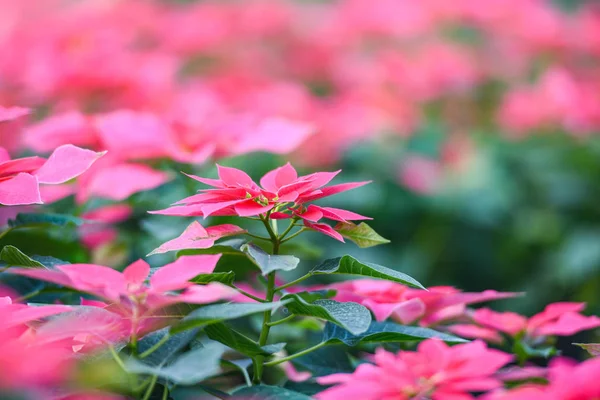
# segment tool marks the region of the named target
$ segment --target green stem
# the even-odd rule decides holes
[[[287,288],[295,285],[313,276],[313,274],[309,272],[309,273],[295,280],[282,285],[275,288],[275,292],[280,291]]]
[[[162,400],[168,400],[168,395],[169,393],[167,385],[165,385],[163,391]]]
[[[279,240],[282,241],[293,228],[295,225],[296,227],[295,223],[297,220],[297,218],[293,218],[290,223],[286,230],[279,236]]]
[[[258,297],[255,296],[241,289],[234,285],[232,285],[232,289],[233,288],[236,290],[241,294],[245,296],[258,302],[266,303],[267,301]]]
[[[245,234],[256,239],[261,240],[267,241],[271,241],[271,239],[266,237],[261,236],[252,234],[248,232],[245,233]]]
[[[300,234],[308,229],[304,227],[303,227],[296,232],[290,236],[285,239],[280,242],[283,243],[284,243],[294,238]]]
[[[286,322],[296,317],[297,316],[293,314],[286,317],[276,321],[270,322],[267,325],[270,327],[278,325]]]
[[[170,335],[166,334],[166,335],[162,337],[159,341],[147,350],[143,352],[139,355],[139,358],[144,358],[150,355],[151,354],[168,341],[170,337]]]
[[[300,357],[318,349],[327,345],[327,342],[321,342],[321,343],[289,356],[268,362],[263,365],[268,366],[274,366],[293,359]]]
[[[154,375],[147,390],[146,391],[144,397],[143,396],[142,400],[149,400],[151,396],[155,386],[158,379],[158,375]]]
[[[126,367],[116,351],[112,345],[108,345],[108,348],[111,354],[115,361],[124,372],[128,372]]]

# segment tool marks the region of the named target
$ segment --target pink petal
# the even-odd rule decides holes
[[[312,207],[312,205],[307,208],[305,212],[298,214],[297,215],[301,218],[308,221],[315,222],[319,221],[323,216],[323,213],[316,207]]]
[[[240,217],[244,217],[255,216],[266,212],[273,208],[275,204],[270,204],[266,206],[257,203],[253,200],[249,200],[239,203],[234,206],[236,212]]]
[[[150,279],[150,285],[153,292],[163,292],[171,290],[181,289],[189,286],[189,280],[200,274],[212,273],[217,263],[221,256],[219,253],[215,255],[206,255],[182,256],[174,262],[166,265],[160,268],[154,273]]]
[[[448,331],[462,337],[472,339],[482,339],[492,343],[502,343],[503,339],[501,335],[496,331],[491,329],[485,328],[480,327],[476,325],[466,324],[458,324],[447,327]]]
[[[94,196],[120,201],[125,199],[135,193],[155,188],[163,184],[170,179],[168,174],[163,172],[157,171],[145,165],[124,163],[103,168],[99,171],[94,171],[94,175],[90,178],[85,189],[87,197]]]
[[[69,144],[61,146],[54,151],[44,165],[36,171],[35,175],[37,176],[40,183],[53,184],[63,183],[78,176],[90,168],[93,163],[99,158],[103,156],[105,152],[99,153],[89,150],[83,149]]]
[[[585,307],[585,303],[565,302],[559,302],[557,303],[549,304],[544,310],[544,311],[535,315],[529,319],[527,326],[527,331],[533,331],[538,327],[546,323],[559,318],[563,314],[570,312],[578,312],[582,311]]]
[[[94,123],[102,144],[101,148],[111,151],[111,155],[122,160],[131,159],[165,157],[169,155],[169,150],[174,147],[169,126],[156,116],[150,113],[125,110],[120,110],[101,115],[95,117]]]
[[[234,200],[221,202],[210,203],[206,204],[206,203],[202,204],[202,210],[203,214],[202,214],[205,218],[213,214],[229,207],[238,205],[239,203],[243,203],[249,201],[245,199],[238,199]]]
[[[138,260],[124,269],[123,274],[127,283],[137,285],[142,285],[148,276],[150,271],[150,265],[143,260]]]
[[[35,156],[33,157],[28,157],[5,161],[0,164],[0,176],[4,177],[13,175],[21,172],[30,173],[35,171],[45,164],[46,160],[40,157]]]
[[[425,314],[425,305],[420,299],[416,298],[396,303],[380,303],[367,298],[361,303],[373,312],[377,321],[384,321],[392,315],[400,320],[404,324],[410,324]]]
[[[13,178],[6,180],[0,182],[0,204],[8,206],[17,205],[38,204],[42,203],[39,187],[38,179],[34,176],[26,173],[20,173]]]
[[[221,181],[226,185],[230,187],[255,187],[256,185],[251,178],[244,172],[238,169],[229,167],[225,167],[217,164],[218,174]]]
[[[126,293],[127,283],[123,274],[109,267],[92,264],[69,264],[56,267],[61,271],[69,278],[72,283],[70,286],[76,289],[112,299],[116,299],[122,294]]]
[[[337,221],[344,222],[356,220],[370,220],[373,218],[363,216],[359,214],[349,211],[341,209],[329,207],[320,207],[312,204],[308,206],[308,210],[314,209],[319,210],[324,218],[326,218]]]
[[[499,313],[486,308],[480,308],[474,312],[472,317],[474,321],[481,325],[495,329],[513,336],[525,329],[527,320],[526,318],[518,314],[510,312]]]
[[[165,243],[156,249],[152,251],[149,255],[165,253],[166,252],[187,249],[203,249],[212,247],[216,239],[210,236],[206,230],[198,221],[194,221],[188,226],[180,236]]]
[[[132,207],[128,205],[124,204],[114,204],[95,209],[91,211],[86,212],[82,214],[82,218],[89,220],[102,222],[109,223],[116,223],[121,222],[127,219],[132,215],[133,211]]]
[[[280,219],[290,219],[292,216],[289,214],[288,214],[281,212],[274,212],[270,214],[270,218],[279,220]]]
[[[256,151],[262,151],[279,154],[285,154],[294,150],[314,132],[314,127],[308,124],[300,123],[277,117],[264,120],[256,128],[248,130],[235,144],[233,151],[236,154],[243,154]]]
[[[72,307],[61,305],[49,305],[47,306],[34,306],[36,307],[25,306],[9,313],[8,319],[3,319],[2,324],[3,328],[7,328],[19,325],[36,320],[38,320],[49,316],[71,311]]]
[[[87,117],[79,112],[67,112],[67,113],[55,115],[30,127],[25,131],[24,138],[25,146],[39,152],[49,152],[62,145],[67,144],[72,144],[80,146],[93,147],[98,143],[95,134]]]
[[[326,224],[318,223],[312,223],[305,220],[304,225],[310,228],[320,232],[333,238],[339,241],[344,242],[344,240],[343,236],[333,229],[333,228]]]
[[[31,111],[30,109],[21,107],[4,107],[0,106],[0,123],[3,122],[14,120],[23,116],[28,115]]]
[[[230,224],[223,224],[221,225],[212,226],[206,228],[208,235],[216,239],[224,237],[242,234],[248,232],[245,230],[238,226]]]
[[[9,273],[28,277],[34,279],[40,280],[57,284],[62,286],[69,287],[73,287],[73,284],[67,275],[59,271],[52,270],[24,268],[11,268],[5,272]]]
[[[0,163],[3,163],[10,160],[11,158],[9,153],[7,149],[3,147],[0,147]]]
[[[181,302],[195,304],[204,304],[211,303],[222,300],[230,299],[239,294],[236,290],[217,282],[204,285],[193,285],[186,289],[178,298]]]
[[[225,188],[227,187],[221,180],[205,178],[185,173],[183,173],[187,176],[195,180],[205,184],[211,186],[219,188]]]
[[[286,185],[293,183],[298,177],[297,172],[289,162],[283,166],[269,172],[263,176],[260,181],[261,186],[265,189],[273,193],[277,193],[280,188]]]
[[[61,185],[48,185],[40,186],[40,192],[43,203],[48,204],[61,200],[76,193],[77,189],[75,185],[69,184],[63,184]]]
[[[288,379],[294,382],[300,382],[308,380],[312,377],[312,373],[307,371],[303,371],[301,372],[296,369],[291,362],[285,362],[283,365],[283,369]]]
[[[567,312],[559,317],[556,322],[550,322],[543,325],[533,331],[532,334],[545,336],[549,335],[570,336],[582,331],[596,328],[600,326],[600,318],[593,316],[586,317],[575,312]]]
[[[322,188],[320,193],[311,195],[301,196],[298,200],[299,203],[307,202],[315,200],[333,195],[356,188],[363,186],[371,182],[372,181],[366,181],[362,182],[358,182],[341,184]]]

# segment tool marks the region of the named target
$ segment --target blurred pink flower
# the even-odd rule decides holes
[[[546,336],[570,336],[581,331],[600,327],[600,318],[593,316],[586,317],[579,313],[585,308],[585,303],[565,303],[554,303],[547,306],[544,311],[529,318],[512,312],[506,312],[500,313],[484,308],[473,311],[469,317],[478,325],[461,325],[448,327],[450,331],[465,337],[487,339],[480,334],[484,332],[486,336],[492,334],[487,332],[502,332],[512,336],[523,332],[530,338]]]
[[[506,293],[489,290],[478,293],[463,292],[451,287],[431,287],[426,291],[410,288],[401,284],[382,280],[358,279],[329,285],[328,287],[337,290],[336,301],[354,301],[364,305],[372,311],[379,322],[391,317],[405,324],[413,323],[418,320],[423,327],[458,318],[464,315],[467,310],[465,305],[514,297],[520,295],[516,293]]]
[[[430,398],[434,400],[457,399],[471,399],[470,392],[488,391],[502,386],[502,382],[493,375],[502,367],[511,361],[512,356],[496,350],[486,348],[485,344],[479,341],[450,347],[434,338],[421,343],[416,352],[402,351],[395,355],[379,348],[374,357],[375,364],[360,364],[353,374],[340,373],[328,376],[317,378],[317,382],[324,385],[336,385],[316,395],[317,399],[322,400],[346,398],[359,398],[365,400],[378,400],[383,399],[406,400],[420,398]]]

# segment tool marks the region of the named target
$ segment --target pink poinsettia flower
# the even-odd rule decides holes
[[[328,376],[317,378],[317,382],[326,385],[336,385],[316,395],[317,400],[335,400],[343,398],[369,400],[379,400],[384,399],[403,400],[429,398],[435,400],[458,399],[471,399],[470,392],[488,391],[502,386],[502,382],[494,376],[497,371],[512,360],[512,356],[497,350],[487,348],[484,342],[479,341],[450,347],[438,340],[430,339],[421,343],[416,352],[402,351],[395,355],[379,348],[373,358],[374,364],[361,364],[353,374],[340,373]]]
[[[481,335],[491,336],[495,333],[498,338],[498,331],[513,337],[523,332],[528,338],[535,338],[547,336],[570,336],[581,331],[600,327],[600,318],[593,316],[587,317],[579,313],[585,308],[585,303],[574,303],[565,302],[561,303],[554,303],[547,306],[544,311],[528,319],[520,314],[509,312],[500,313],[486,308],[479,309],[472,312],[470,316],[474,324],[463,324],[449,327],[450,331],[463,337],[487,339]]]
[[[12,121],[22,117],[29,114],[31,111],[30,109],[22,107],[4,107],[0,106],[0,123],[5,122]]]
[[[213,215],[235,215],[245,217],[261,215],[275,219],[294,218],[303,219],[306,227],[319,231],[342,241],[342,236],[327,224],[316,222],[323,218],[343,222],[370,219],[349,211],[328,207],[321,207],[306,203],[362,186],[369,182],[358,182],[326,186],[340,171],[315,173],[301,177],[289,163],[264,175],[260,181],[260,186],[253,181],[251,177],[241,170],[217,165],[219,179],[211,179],[194,176],[189,177],[214,188],[199,191],[200,193],[184,199],[167,209],[151,212],[156,214],[182,216],[200,216],[207,217]],[[275,207],[279,209],[285,206],[289,208],[272,212]]]
[[[600,398],[600,382],[597,377],[600,376],[600,358],[593,358],[578,364],[570,360],[558,358],[551,361],[548,371],[548,385],[534,384],[529,384],[510,390],[500,390],[490,393],[484,400],[594,400]]]
[[[48,317],[71,311],[71,307],[62,305],[30,306],[23,304],[13,303],[11,297],[0,297],[0,318],[3,322],[0,328],[0,388],[19,389],[28,389],[56,383],[62,380],[68,371],[69,361],[68,353],[63,350],[60,346],[46,345],[39,340],[28,325]],[[32,365],[37,365],[33,369]]]
[[[489,290],[479,293],[466,293],[451,287],[431,287],[426,291],[410,288],[401,284],[382,280],[361,279],[332,284],[327,287],[337,290],[336,301],[355,301],[365,306],[371,310],[379,322],[391,317],[405,324],[413,323],[418,320],[421,326],[429,326],[440,322],[458,318],[464,315],[467,310],[466,305],[518,296],[518,293],[506,293]]]
[[[6,150],[0,147],[0,205],[17,205],[42,204],[42,196],[40,190],[40,184],[57,185],[68,181],[78,176],[87,170],[97,160],[105,154],[83,149],[72,145],[64,145],[59,147],[46,159],[39,157],[30,157],[11,160]]]
[[[90,264],[71,264],[58,266],[55,270],[27,269],[10,269],[11,273],[51,282],[56,284],[92,294],[113,304],[124,314],[129,316],[135,329],[144,318],[151,318],[155,311],[177,303],[203,304],[230,298],[238,293],[234,290],[219,283],[212,283],[205,285],[195,285],[188,281],[199,274],[211,273],[221,255],[181,256],[177,261],[159,268],[150,276],[150,267],[144,260],[138,260],[120,272],[108,267]]]
[[[193,221],[180,236],[163,244],[149,254],[150,255],[186,249],[204,249],[212,247],[217,239],[229,236],[242,234],[247,231],[235,225],[227,224],[204,228],[198,221]]]

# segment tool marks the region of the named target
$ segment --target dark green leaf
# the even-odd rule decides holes
[[[346,330],[334,324],[327,323],[323,332],[323,341],[333,343],[343,343],[349,346],[355,346],[360,343],[385,343],[394,342],[417,341],[433,338],[437,338],[449,343],[464,343],[468,341],[451,335],[426,328],[400,325],[392,322],[372,322],[368,330],[358,335],[354,335]]]
[[[13,246],[7,244],[0,253],[0,259],[8,266],[15,266],[37,268],[42,268],[45,266],[40,262],[35,260],[29,257]]]
[[[390,243],[390,240],[386,239],[381,236],[367,224],[364,221],[357,225],[353,223],[350,222],[346,223],[339,223],[335,226],[335,230],[341,234],[344,237],[356,243],[359,248],[366,248],[384,244]]]
[[[185,330],[203,326],[225,320],[235,319],[256,313],[271,310],[275,310],[285,304],[285,302],[280,301],[269,303],[234,303],[218,304],[202,307],[192,312],[183,319],[171,327],[171,333],[174,334]]]
[[[214,342],[188,352],[175,359],[173,362],[163,365],[156,366],[145,363],[144,360],[139,360],[132,357],[126,362],[126,367],[129,372],[137,374],[151,375],[155,375],[170,382],[180,385],[193,385],[219,373],[220,371],[220,359],[225,349],[222,345]]]
[[[418,281],[407,275],[389,268],[375,264],[366,262],[362,262],[351,256],[346,255],[341,257],[326,260],[314,268],[310,273],[314,275],[325,274],[341,274],[356,275],[383,279],[404,284],[412,287],[425,289]]]
[[[231,271],[227,272],[219,272],[207,274],[201,274],[190,280],[192,282],[200,284],[204,284],[212,282],[219,282],[224,284],[230,286],[232,285],[235,279],[235,273]]]
[[[315,377],[329,375],[337,373],[350,373],[354,371],[354,367],[349,358],[346,349],[341,346],[327,346],[311,352],[290,361],[295,365],[311,372]]]
[[[258,385],[259,386],[246,387],[235,390],[232,394],[234,395],[233,399],[254,400],[310,400],[312,398],[301,393],[296,392],[276,386]]]
[[[557,354],[557,350],[553,346],[537,347],[533,347],[524,341],[522,340],[516,340],[513,346],[513,352],[517,355],[517,359],[522,362],[532,358],[542,358],[547,359],[552,356]]]
[[[313,300],[311,293],[303,292],[304,293],[287,294],[282,297],[282,300],[294,300],[286,306],[291,313],[298,315],[314,317],[330,321],[343,327],[354,334],[360,334],[368,329],[372,319],[370,311],[365,307],[357,303],[351,302],[344,302],[344,303],[326,299]]]
[[[310,396],[314,395],[325,390],[328,386],[324,386],[310,380],[306,381],[299,382],[295,382],[290,380],[291,381],[286,382],[284,386],[287,389],[291,390]]]
[[[86,223],[91,223],[80,218],[69,215],[44,213],[20,213],[15,218],[8,221],[8,225],[12,228],[19,227],[24,227],[44,225],[67,226],[80,226]]]
[[[222,323],[216,323],[203,328],[209,338],[219,342],[241,353],[251,357],[262,355],[267,356],[280,351],[285,347],[285,343],[265,346],[261,347],[254,341],[242,334],[228,327]]]
[[[145,364],[157,366],[166,364],[176,354],[194,339],[198,331],[196,330],[189,330],[168,337],[168,339],[151,353],[143,359]],[[156,345],[165,338],[166,335],[169,335],[169,328],[164,328],[151,333],[143,337],[138,343],[138,350],[139,354],[142,354]]]
[[[286,255],[271,255],[267,253],[259,247],[251,243],[242,246],[242,251],[257,265],[265,276],[274,271],[290,271],[294,269],[298,266],[300,260],[294,256]]]

